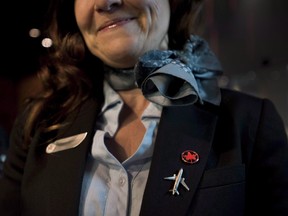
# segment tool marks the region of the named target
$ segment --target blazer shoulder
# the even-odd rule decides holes
[[[255,117],[261,115],[262,110],[268,110],[268,112],[272,111],[278,113],[277,109],[274,103],[271,99],[253,95],[248,93],[235,90],[227,88],[220,88],[221,96],[221,102],[219,106],[214,105],[209,103],[205,103],[205,106],[197,105],[197,107],[220,116],[236,116],[240,117],[249,116],[253,116]]]
[[[267,103],[273,106],[274,106],[273,102],[270,99],[266,98],[262,98],[248,93],[242,92],[236,90],[230,89],[223,89],[222,87],[221,92],[221,97],[222,97],[220,106],[224,107],[229,106],[234,107],[240,109],[245,109],[253,108],[254,110],[258,107],[259,108],[261,108],[262,105],[263,107],[263,103]]]
[[[228,114],[239,117],[239,119],[243,120],[247,117],[254,119],[265,117],[273,121],[277,118],[277,121],[283,121],[277,108],[273,101],[271,99],[258,97],[247,93],[234,90],[230,89],[221,89],[221,96],[222,98],[220,106],[220,112],[224,115]]]

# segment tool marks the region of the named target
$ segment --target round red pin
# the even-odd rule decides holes
[[[188,150],[184,151],[181,155],[182,162],[183,161],[186,163],[193,164],[199,161],[199,157],[198,153],[197,153],[194,151],[191,150]]]

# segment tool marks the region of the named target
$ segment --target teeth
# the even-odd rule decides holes
[[[109,29],[116,27],[116,24],[115,24],[108,26],[108,30]]]

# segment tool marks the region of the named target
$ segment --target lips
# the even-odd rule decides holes
[[[124,24],[131,21],[132,20],[136,19],[134,18],[119,18],[111,20],[110,20],[106,22],[103,23],[97,30],[98,32],[102,31],[106,29],[110,29]]]

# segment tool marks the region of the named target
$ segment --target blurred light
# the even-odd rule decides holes
[[[45,38],[41,41],[43,42],[41,43],[43,47],[48,48],[52,46],[53,42],[50,38]]]
[[[221,87],[227,87],[230,81],[229,77],[225,76],[221,76],[218,80],[218,85]]]
[[[31,28],[33,29],[30,29],[29,34],[30,37],[35,38],[39,37],[41,33],[39,29],[35,28]]]
[[[0,163],[4,163],[6,159],[6,155],[4,154],[0,154]]]
[[[237,82],[235,83],[230,87],[233,89],[237,91],[241,91],[241,87],[240,86]]]

